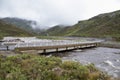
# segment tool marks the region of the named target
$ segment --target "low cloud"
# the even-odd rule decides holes
[[[77,21],[87,19],[101,13],[111,12],[112,11],[119,10],[120,8],[120,2],[117,0],[0,0],[0,17],[15,17],[33,20],[37,21],[42,26],[51,26],[59,24],[64,24],[71,25],[77,23]]]

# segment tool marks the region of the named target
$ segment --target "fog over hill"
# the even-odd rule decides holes
[[[56,26],[51,28],[46,31],[46,34],[48,34],[52,36],[74,36],[89,37],[104,37],[113,38],[117,40],[120,40],[120,21],[119,23],[120,19],[120,10],[117,11],[109,13],[101,14],[97,16],[91,18],[87,20],[80,21],[76,24],[70,27],[67,26],[67,27]]]
[[[16,26],[5,22],[1,20],[0,21],[0,39],[7,36],[33,36],[34,34],[24,30]]]
[[[46,28],[44,27],[54,26],[59,24],[72,25],[76,23],[77,21],[81,20],[85,20],[96,15],[101,14],[99,13],[104,13],[113,11],[118,10],[120,9],[120,1],[118,0],[21,0],[0,0],[0,17],[4,18],[7,17],[16,17],[29,20],[37,21],[41,26],[37,26],[39,27]]]

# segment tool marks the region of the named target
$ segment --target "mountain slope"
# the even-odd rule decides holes
[[[8,17],[6,18],[2,18],[1,20],[5,21],[7,23],[12,24],[20,28],[30,32],[30,33],[34,33],[35,34],[40,32],[38,31],[42,31],[38,28],[37,29],[32,27],[38,26],[36,21],[29,20],[18,18],[12,18]]]
[[[2,18],[2,20],[6,22],[20,27],[21,28],[25,29],[26,28],[27,29],[32,30],[32,26],[31,25],[32,21],[24,20],[25,19],[13,18],[6,17],[8,18]]]
[[[50,33],[52,34],[50,35],[57,36],[78,36],[93,37],[112,37],[118,39],[120,39],[120,21],[119,23],[120,19],[120,11],[116,11],[114,12],[102,14],[99,15],[89,19],[88,20],[80,21],[76,24],[73,26],[66,29],[66,27],[63,28],[65,29],[61,29],[59,26],[56,30],[53,31],[57,33]],[[50,31],[52,32],[52,30],[51,29],[47,30],[50,32]],[[64,33],[64,34],[61,33],[65,32]]]
[[[66,26],[68,27],[65,26],[57,25],[51,28],[46,31],[46,35],[55,35],[60,36],[66,34],[66,30],[70,27]]]
[[[15,26],[16,25],[9,24],[1,20],[0,21],[0,38],[2,38],[6,36],[30,36],[34,35],[26,31]]]
[[[83,22],[86,24],[84,24],[84,28],[80,29],[76,32],[75,31],[74,35],[83,36],[94,36],[92,37],[100,36],[104,37],[109,36],[114,36],[112,37],[119,35],[120,35],[120,22],[119,24],[120,18],[120,11],[117,11],[115,12],[104,14],[99,15],[90,19],[86,21]],[[83,23],[79,22],[79,23],[74,26],[74,27],[77,26],[80,28],[83,27],[83,25],[82,27]]]

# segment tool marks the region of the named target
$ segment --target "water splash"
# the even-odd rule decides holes
[[[120,67],[116,67],[111,61],[107,60],[103,62],[105,63],[116,69],[120,69]]]

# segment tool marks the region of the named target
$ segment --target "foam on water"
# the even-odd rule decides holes
[[[108,64],[108,65],[113,67],[114,68],[115,68],[114,64],[109,60],[103,62],[107,64]]]
[[[120,62],[120,60],[116,59],[116,62]]]
[[[91,63],[95,64],[95,66],[101,70],[106,72],[110,75],[115,77],[119,77],[120,73],[120,54],[116,54],[116,53],[120,53],[120,49],[111,48],[101,47],[97,47],[99,48],[85,49],[87,50],[78,51],[68,52],[67,56],[63,56],[62,59],[67,60],[71,60],[79,62],[83,64],[87,64]]]

